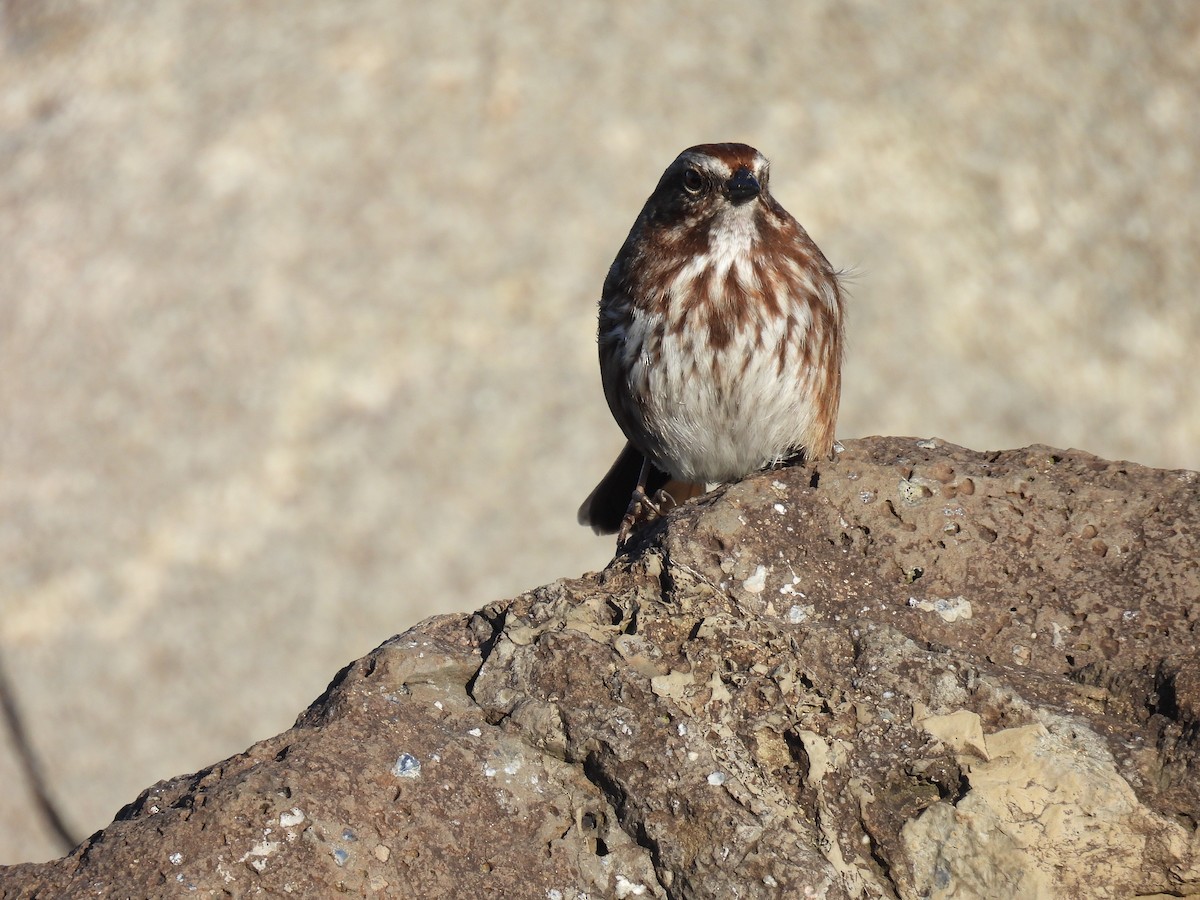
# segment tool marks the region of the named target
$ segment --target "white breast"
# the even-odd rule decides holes
[[[709,337],[701,321],[683,323],[683,328],[669,328],[658,346],[643,313],[635,312],[628,340],[632,366],[631,383],[646,381],[645,404],[638,415],[643,447],[658,467],[684,481],[716,483],[735,479],[773,463],[792,450],[810,444],[816,421],[812,398],[818,392],[813,373],[803,370],[803,346],[794,339],[807,333],[810,322],[806,308],[777,293],[780,300],[798,321],[793,327],[793,346],[782,352],[787,316],[770,318],[729,315],[743,324],[725,347],[717,351],[702,345]],[[731,265],[740,282],[748,285],[753,275],[744,252],[719,257],[711,272],[715,287],[724,285]],[[683,271],[676,283],[677,295],[696,274]],[[680,310],[684,307],[674,296],[670,308]]]

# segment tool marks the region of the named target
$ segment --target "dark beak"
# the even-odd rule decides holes
[[[739,204],[759,195],[761,191],[761,186],[748,167],[742,165],[727,182],[727,190],[730,198],[735,204]]]

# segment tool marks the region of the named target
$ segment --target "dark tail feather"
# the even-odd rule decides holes
[[[636,486],[644,456],[628,441],[608,472],[580,507],[577,518],[581,525],[590,525],[597,534],[613,534],[619,530]],[[705,485],[693,485],[671,480],[669,476],[652,466],[645,487],[647,496],[653,498],[659,490],[665,490],[679,504],[704,492]]]
[[[644,456],[628,441],[607,473],[579,508],[577,518],[581,525],[590,525],[597,534],[611,534],[616,533],[626,512],[638,479]]]
[[[644,456],[628,441],[608,472],[579,508],[577,520],[581,525],[590,525],[597,534],[612,534],[617,532],[625,515],[638,480]],[[652,467],[646,487],[647,495],[651,496],[669,480],[666,474]]]

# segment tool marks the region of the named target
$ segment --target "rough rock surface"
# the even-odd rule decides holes
[[[1200,479],[1195,472],[1154,470],[1042,446],[987,455],[932,441],[874,438],[849,443],[835,460],[769,472],[713,492],[651,527],[604,572],[553,584],[476,612],[432,618],[347,667],[291,729],[207,770],[154,785],[65,860],[10,867],[0,877],[3,896],[333,894],[537,897],[1123,897],[1200,894],[1199,759]]]

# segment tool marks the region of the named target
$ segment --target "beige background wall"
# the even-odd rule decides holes
[[[284,728],[340,666],[430,613],[467,608],[606,563],[612,544],[574,525],[574,510],[621,445],[600,393],[594,352],[595,302],[605,270],[660,171],[682,147],[705,140],[746,140],[773,158],[773,189],[838,266],[853,269],[850,342],[840,434],[935,435],[982,450],[1043,442],[1161,466],[1200,468],[1200,119],[1200,6],[1190,2],[1000,3],[884,2],[611,4],[443,3],[35,2],[0,2],[0,656],[66,815],[81,834],[100,827],[151,781],[204,766]],[[58,855],[32,814],[6,735],[0,737],[0,862]]]

